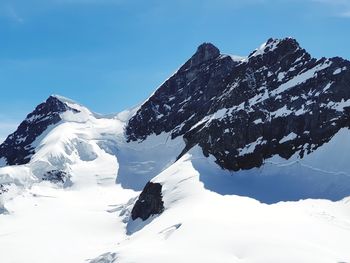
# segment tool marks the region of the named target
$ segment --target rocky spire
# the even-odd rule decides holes
[[[199,65],[202,63],[215,59],[220,56],[220,51],[217,47],[210,43],[202,43],[197,49],[196,53],[181,67],[180,71],[188,69]]]

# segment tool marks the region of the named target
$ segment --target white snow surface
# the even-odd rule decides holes
[[[171,140],[168,134],[153,135],[142,142],[125,143],[124,125],[134,113],[135,109],[112,116],[101,116],[68,99],[57,97],[73,108],[79,109],[80,113],[67,112],[62,115],[63,121],[50,127],[35,141],[36,153],[28,165],[0,167],[0,183],[6,186],[7,192],[0,195],[0,210],[4,211],[0,216],[0,250],[2,263],[25,262],[31,263],[64,262],[122,263],[173,262],[242,262],[246,263],[261,262],[350,262],[350,198],[334,201],[323,199],[306,199],[311,192],[316,197],[334,185],[339,185],[337,191],[341,192],[350,175],[347,154],[350,144],[350,131],[344,128],[328,143],[301,160],[296,155],[287,161],[279,157],[270,158],[263,167],[235,173],[222,170],[214,161],[214,157],[204,158],[200,148],[196,147],[176,161],[184,146],[182,137]],[[130,220],[130,213],[140,191],[148,180],[162,184],[162,192],[165,210],[161,215],[155,216],[144,222]],[[56,169],[66,171],[70,176],[71,185],[62,186],[40,180],[44,173]],[[242,152],[246,153],[259,142],[255,142]],[[284,190],[291,188],[293,193]]]
[[[284,137],[279,141],[280,144],[288,141],[293,140],[297,137],[297,134],[296,134],[292,132],[291,133]]]
[[[325,69],[331,65],[331,61],[327,60],[322,64],[318,65],[302,73],[282,84],[277,88],[271,92],[270,96],[275,96],[282,93],[287,90],[301,84],[314,77],[315,74],[320,71]]]
[[[222,195],[205,189],[201,179],[205,172],[220,171],[211,158],[205,158],[201,153],[199,148],[195,148],[170,167],[156,177],[151,181],[161,183],[165,210],[160,216],[154,217],[141,225],[140,230],[131,235],[114,249],[105,255],[109,256],[114,252],[115,258],[109,262],[206,262],[269,262],[348,262],[350,258],[348,243],[350,239],[350,198],[337,202],[333,202],[325,200],[307,200],[296,202],[282,202],[270,205],[264,204],[250,198],[233,195]]]

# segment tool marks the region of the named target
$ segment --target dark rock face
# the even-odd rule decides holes
[[[162,185],[158,183],[156,183],[148,182],[141,193],[132,210],[131,214],[131,218],[134,220],[138,218],[140,218],[144,221],[148,219],[151,215],[156,215],[162,213],[164,210],[164,206],[162,198]]]
[[[5,158],[8,165],[19,165],[28,163],[35,151],[33,143],[50,125],[54,125],[61,121],[60,113],[70,110],[76,113],[78,111],[69,107],[63,102],[56,97],[50,96],[45,102],[37,106],[33,112],[29,114],[23,122],[19,126],[15,132],[7,137],[7,138],[0,146],[0,158]]]
[[[190,60],[185,63],[182,68],[185,69],[192,68],[199,65],[200,64],[207,61],[212,60],[220,56],[220,52],[219,49],[212,44],[210,43],[203,43],[203,44],[199,46],[196,52],[192,57]]]
[[[212,98],[225,89],[226,84],[222,80],[228,78],[237,63],[232,60],[229,56],[221,56],[217,53],[218,49],[208,44],[203,44],[198,49],[196,53],[180,68],[178,72],[174,75],[161,86],[149,100],[144,103],[139,111],[133,117],[126,128],[126,133],[129,140],[145,139],[149,135],[153,133],[159,134],[163,132],[172,132],[172,138],[182,134],[189,129],[203,117],[207,114],[214,101]]]
[[[194,56],[188,61],[145,102],[129,122],[126,131],[129,141],[143,140],[153,133],[169,132],[173,138],[182,135],[187,145],[180,156],[196,145],[201,146],[205,155],[213,155],[221,167],[232,170],[248,169],[261,166],[265,159],[277,154],[286,159],[297,153],[302,157],[327,142],[343,127],[350,127],[350,62],[338,57],[328,59],[324,58],[318,59],[313,58],[293,39],[287,38],[282,40],[270,39],[261,47],[242,60],[237,60],[225,55],[219,55],[216,48],[208,44],[201,45]]]

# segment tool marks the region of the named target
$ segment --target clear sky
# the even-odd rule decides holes
[[[0,0],[0,140],[11,131],[39,103],[43,101],[51,94],[59,94],[73,99],[100,113],[110,113],[117,112],[142,102],[171,74],[194,53],[198,45],[203,42],[212,42],[224,53],[240,55],[247,55],[270,37],[281,37],[292,36],[315,57],[341,56],[350,59],[350,0],[192,0],[29,0]]]

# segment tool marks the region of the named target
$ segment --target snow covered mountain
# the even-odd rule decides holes
[[[102,116],[71,100],[55,95],[36,107],[0,147],[0,244],[3,262],[201,262],[350,262],[349,244],[350,238],[350,167],[347,155],[350,144],[350,62],[340,58],[314,59],[292,38],[270,39],[247,57],[224,55],[214,45],[207,43],[200,45],[194,55],[172,76],[167,80],[140,106],[113,116]]]
[[[220,54],[218,49],[209,43],[201,45],[191,59],[186,62],[174,75],[161,86],[149,100],[145,102],[129,122],[126,131],[129,140],[145,139],[148,135],[169,132],[172,138],[182,135],[187,143],[182,155],[195,145],[200,145],[205,154],[215,156],[217,163],[224,168],[236,171],[261,166],[265,159],[278,155],[287,159],[297,152],[300,157],[313,151],[328,141],[343,127],[349,127],[350,99],[350,62],[339,58],[325,59],[314,59],[292,38],[281,39],[270,39],[246,58],[239,60],[230,56]]]

